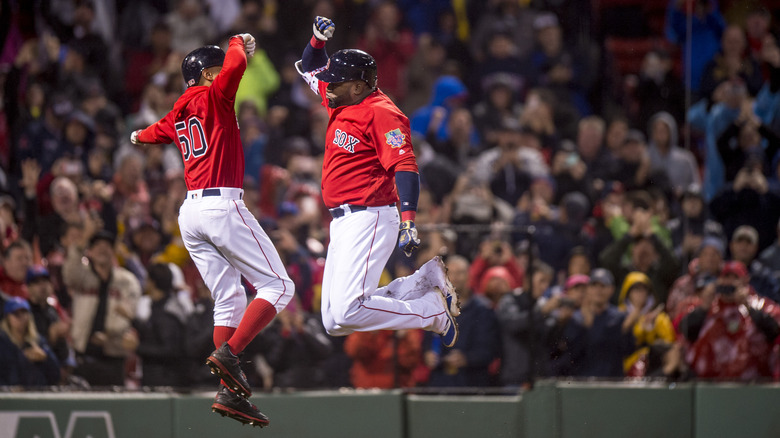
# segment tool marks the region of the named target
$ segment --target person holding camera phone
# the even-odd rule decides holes
[[[692,343],[686,358],[693,372],[700,378],[712,378],[746,380],[772,377],[770,359],[772,347],[780,332],[780,309],[776,303],[758,296],[749,283],[749,275],[746,266],[738,261],[730,261],[725,263],[715,284],[715,293],[712,300],[702,300],[701,304],[682,319],[680,323],[680,332]]]

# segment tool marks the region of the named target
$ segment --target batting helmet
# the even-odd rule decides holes
[[[202,71],[206,68],[214,66],[222,65],[224,61],[225,55],[224,51],[218,46],[204,46],[190,52],[184,59],[182,63],[182,73],[185,81],[188,87],[198,84]]]
[[[328,83],[335,83],[344,82],[352,80],[364,80],[372,89],[376,89],[377,77],[377,66],[373,57],[364,51],[353,49],[345,49],[337,52],[332,55],[329,60],[325,70],[315,76],[319,79]]]

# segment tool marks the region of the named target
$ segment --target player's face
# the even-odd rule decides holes
[[[351,105],[357,102],[357,95],[359,94],[356,89],[359,81],[345,81],[347,82],[333,83],[329,83],[326,90],[326,97],[328,100],[328,106],[331,108],[336,108],[347,105]]]

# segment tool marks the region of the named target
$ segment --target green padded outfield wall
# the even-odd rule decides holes
[[[612,383],[549,381],[539,383],[533,391],[515,395],[486,396],[414,395],[396,391],[362,391],[358,390],[257,394],[250,399],[271,417],[271,425],[263,429],[253,428],[211,412],[212,393],[187,394],[143,393],[20,393],[0,392],[0,438],[247,438],[252,437],[285,438],[579,438],[597,437],[602,438],[780,438],[780,385],[742,385],[691,383],[686,384]]]
[[[18,394],[0,393],[0,438],[79,438],[170,437],[172,432],[173,404],[170,396],[163,394],[66,393],[30,393]]]
[[[753,438],[760,437],[775,438],[780,436],[780,385],[757,385],[753,386],[720,384],[697,384],[694,389],[695,399],[695,433],[694,438],[722,438],[745,437]]]
[[[439,437],[456,438],[486,437],[505,438],[518,438],[522,423],[521,396],[452,396],[408,395],[406,405],[408,433],[405,438],[435,438]]]
[[[180,438],[200,436],[211,438],[241,438],[246,437],[281,438],[339,438],[356,437],[379,438],[404,438],[402,415],[404,396],[400,391],[360,391],[349,390],[342,392],[335,391],[307,392],[284,394],[255,394],[249,399],[272,420],[270,425],[262,429],[244,426],[233,420],[209,411],[214,397],[182,397],[174,400],[176,418],[174,422],[175,437]],[[197,435],[189,433],[197,430]]]

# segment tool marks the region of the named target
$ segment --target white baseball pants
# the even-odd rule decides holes
[[[356,331],[419,329],[441,332],[446,327],[447,316],[439,295],[432,287],[436,285],[426,278],[426,272],[422,268],[410,276],[394,280],[387,286],[377,289],[381,273],[396,245],[400,220],[397,209],[393,206],[381,206],[355,212],[347,211],[345,215],[332,221],[330,225],[330,239],[323,277],[321,307],[324,327],[330,335],[343,336]]]
[[[179,211],[179,224],[184,244],[215,300],[214,315],[214,326],[237,327],[247,306],[246,294],[241,285],[241,274],[253,285],[257,292],[256,298],[261,298],[271,303],[278,312],[284,309],[293,296],[294,287],[278,254],[269,237],[246,207],[242,198],[243,190],[235,188],[219,188],[220,196],[203,196],[203,190],[189,191]],[[216,189],[205,189],[211,194]]]

